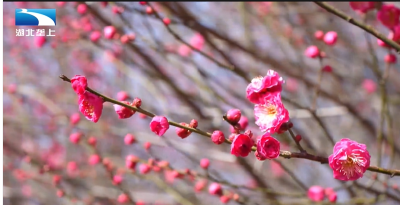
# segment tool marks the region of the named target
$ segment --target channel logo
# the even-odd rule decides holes
[[[16,9],[15,12],[15,25],[18,26],[55,26],[56,24],[56,9]]]

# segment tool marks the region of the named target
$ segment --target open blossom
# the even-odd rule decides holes
[[[254,78],[248,86],[246,90],[248,100],[253,103],[258,104],[262,101],[263,98],[271,94],[279,93],[282,89],[283,80],[282,77],[280,77],[278,73],[273,70],[268,70],[267,75],[263,77],[258,77]]]
[[[266,133],[258,139],[257,144],[257,153],[256,157],[260,160],[269,159],[274,159],[278,157],[279,157],[280,151],[280,145],[279,141],[272,137],[267,133]]]
[[[115,112],[118,114],[119,119],[123,119],[130,118],[135,112],[135,111],[129,108],[127,108],[117,104],[113,104]],[[124,103],[128,105],[133,106],[133,104],[127,101],[121,101]]]
[[[285,108],[280,98],[280,94],[278,92],[278,94],[270,96],[266,98],[264,103],[255,105],[254,111],[256,122],[255,122],[259,127],[261,131],[270,133],[271,134],[276,133],[279,129],[283,123],[285,123],[289,121],[289,114],[287,110]]]
[[[360,13],[365,13],[369,11],[370,10],[375,8],[375,2],[349,2],[350,7],[354,10],[357,11],[362,12]]]
[[[252,147],[254,143],[250,136],[243,134],[237,134],[232,142],[231,147],[231,154],[235,155],[236,156],[246,157],[251,151]]]
[[[77,75],[75,75],[71,80],[71,85],[74,91],[78,94],[82,94],[84,93],[87,86],[87,80],[85,76]]]
[[[167,118],[163,116],[154,116],[150,123],[150,127],[151,131],[158,135],[158,136],[162,136],[169,128],[169,124]]]
[[[400,9],[396,7],[393,5],[386,5],[384,4],[378,12],[377,15],[378,20],[384,25],[389,28],[392,28],[399,24],[400,19]]]
[[[102,113],[103,105],[103,99],[96,95],[86,91],[81,95],[79,95],[79,99],[78,101],[79,105],[79,109],[84,116],[89,120],[95,123],[98,121]]]
[[[362,177],[365,172],[370,165],[370,156],[365,144],[361,144],[346,138],[336,143],[333,149],[333,154],[329,156],[329,164],[333,171],[333,175],[335,179],[347,181],[351,181],[356,180]]]

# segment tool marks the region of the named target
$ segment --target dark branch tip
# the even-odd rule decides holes
[[[59,78],[65,81],[70,82],[70,80],[64,75],[60,75]]]

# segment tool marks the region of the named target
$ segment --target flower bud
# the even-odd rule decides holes
[[[217,130],[213,132],[211,136],[211,138],[212,142],[218,145],[223,143],[225,140],[225,138],[224,133],[218,130]]]
[[[226,117],[229,122],[234,125],[238,123],[241,117],[241,111],[237,109],[232,109],[228,111]]]

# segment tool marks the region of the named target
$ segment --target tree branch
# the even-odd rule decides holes
[[[315,1],[314,3],[321,7],[325,9],[329,12],[337,16],[362,29],[380,39],[384,42],[392,47],[399,53],[400,53],[400,45],[384,36],[384,35],[380,33],[374,29],[370,25],[364,24],[361,22],[357,21],[350,16],[349,16],[337,9],[323,2],[317,2]]]
[[[299,153],[281,150],[279,156],[287,159],[294,158],[301,158],[319,162],[322,164],[328,163],[328,158],[319,156],[312,155],[308,153]],[[88,87],[87,86],[86,90],[102,98],[106,102],[110,102],[130,109],[146,115],[152,117],[157,116],[152,113],[141,108],[138,108],[134,106],[131,106],[116,100],[103,95],[95,91]],[[374,166],[371,166],[367,169],[370,171],[390,175],[391,177],[396,176],[400,176],[400,170],[394,170],[386,169]],[[202,130],[184,126],[176,122],[168,120],[169,124],[173,126],[185,129],[199,134],[211,138],[211,133]],[[67,76],[62,75],[58,77],[62,78],[61,79],[70,83],[71,81]],[[225,140],[226,143],[231,144],[231,142],[226,139]],[[251,150],[256,151],[255,146]]]

